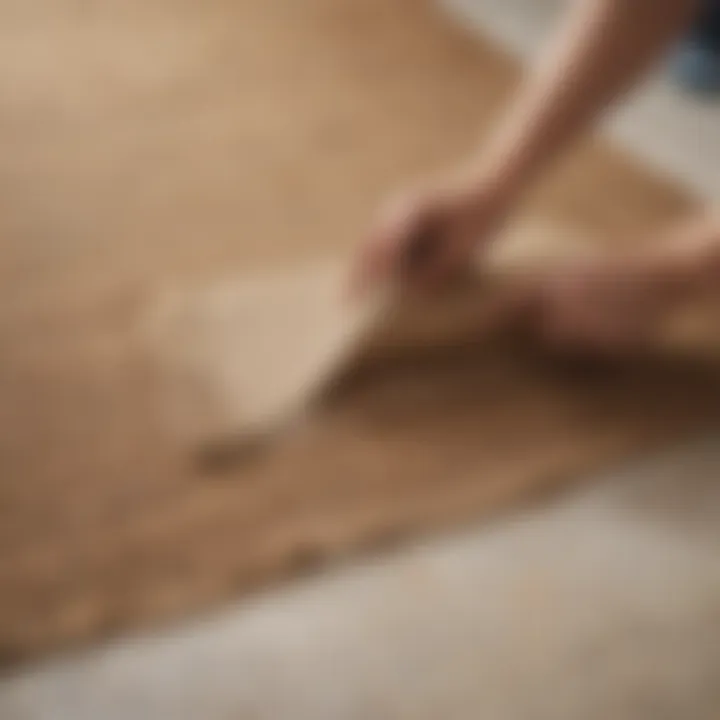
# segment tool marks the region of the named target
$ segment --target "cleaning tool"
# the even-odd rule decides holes
[[[426,295],[406,292],[397,284],[379,289],[358,300],[347,299],[348,259],[344,258],[321,259],[265,274],[232,279],[192,292],[168,292],[159,303],[148,326],[151,345],[162,382],[165,412],[173,427],[202,459],[234,456],[262,446],[289,425],[297,423],[350,368],[443,347],[478,342],[519,317],[509,311],[520,287],[559,263],[597,251],[598,245],[581,233],[534,225],[518,227],[471,269],[438,292]],[[666,317],[654,334],[653,351],[704,356],[720,352],[717,315],[693,306]]]

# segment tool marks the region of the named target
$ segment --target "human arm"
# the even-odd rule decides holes
[[[688,25],[697,6],[697,0],[583,0],[574,5],[537,65],[529,72],[496,129],[478,150],[470,151],[461,163],[444,176],[427,182],[421,189],[410,189],[388,204],[362,247],[356,269],[356,282],[361,288],[400,271],[411,244],[431,226],[437,243],[431,262],[416,270],[413,278],[422,282],[437,282],[469,259],[479,246],[490,241],[526,189],[552,159],[592,125],[607,106],[634,85]]]

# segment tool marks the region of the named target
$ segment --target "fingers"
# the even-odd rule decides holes
[[[597,319],[594,315],[592,303],[587,296],[588,288],[582,277],[581,269],[577,268],[573,273],[566,272],[545,278],[539,289],[537,310],[539,335],[549,344],[560,349],[578,345],[589,346],[598,340],[599,329]]]
[[[653,287],[628,274],[600,266],[568,268],[564,273],[543,280],[538,295],[538,332],[545,342],[561,349],[582,349],[603,354],[622,354],[641,349],[651,342],[656,319],[658,299]]]
[[[361,247],[357,257],[352,264],[349,286],[349,295],[352,299],[364,296],[385,274],[386,269],[390,263],[389,255],[386,247],[382,243],[372,242]]]
[[[405,197],[391,206],[383,215],[368,240],[360,249],[354,265],[350,283],[352,295],[362,295],[374,286],[391,279],[405,282],[423,274],[430,266],[434,265],[438,257],[440,216],[428,201],[415,197]]]
[[[353,266],[350,286],[352,295],[364,295],[371,287],[380,282],[389,275],[397,250],[396,246],[411,218],[410,209],[406,206],[395,205],[385,212],[371,233],[368,239],[360,248]]]

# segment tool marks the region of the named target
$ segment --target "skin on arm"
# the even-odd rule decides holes
[[[355,270],[354,284],[359,290],[391,276],[408,275],[403,262],[418,237],[431,235],[435,241],[434,251],[421,266],[416,266],[406,279],[421,285],[433,285],[467,262],[479,245],[489,242],[522,193],[550,161],[593,124],[607,106],[636,83],[690,24],[698,7],[698,0],[577,0],[545,54],[529,73],[497,130],[479,153],[473,153],[446,176],[403,194],[385,209],[362,249]]]
[[[488,177],[511,202],[557,154],[597,121],[603,110],[638,82],[691,23],[700,4],[696,0],[582,0],[575,3],[549,48],[526,80],[496,133],[485,146],[484,152],[470,163],[470,182],[475,174],[481,184]]]

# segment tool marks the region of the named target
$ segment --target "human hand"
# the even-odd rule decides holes
[[[469,181],[451,180],[433,184],[423,189],[407,191],[391,201],[381,212],[367,239],[360,248],[353,270],[352,285],[354,290],[361,293],[373,286],[393,278],[416,288],[429,289],[437,286],[470,263],[478,247],[488,241],[503,219],[506,205],[499,192],[490,185]]]
[[[718,225],[696,220],[667,232],[652,245],[629,254],[607,253],[570,262],[539,279],[534,290],[534,314],[540,334],[553,344],[612,354],[641,349],[659,339],[663,321],[681,300],[702,295],[713,285],[717,286],[720,250],[720,234]]]

